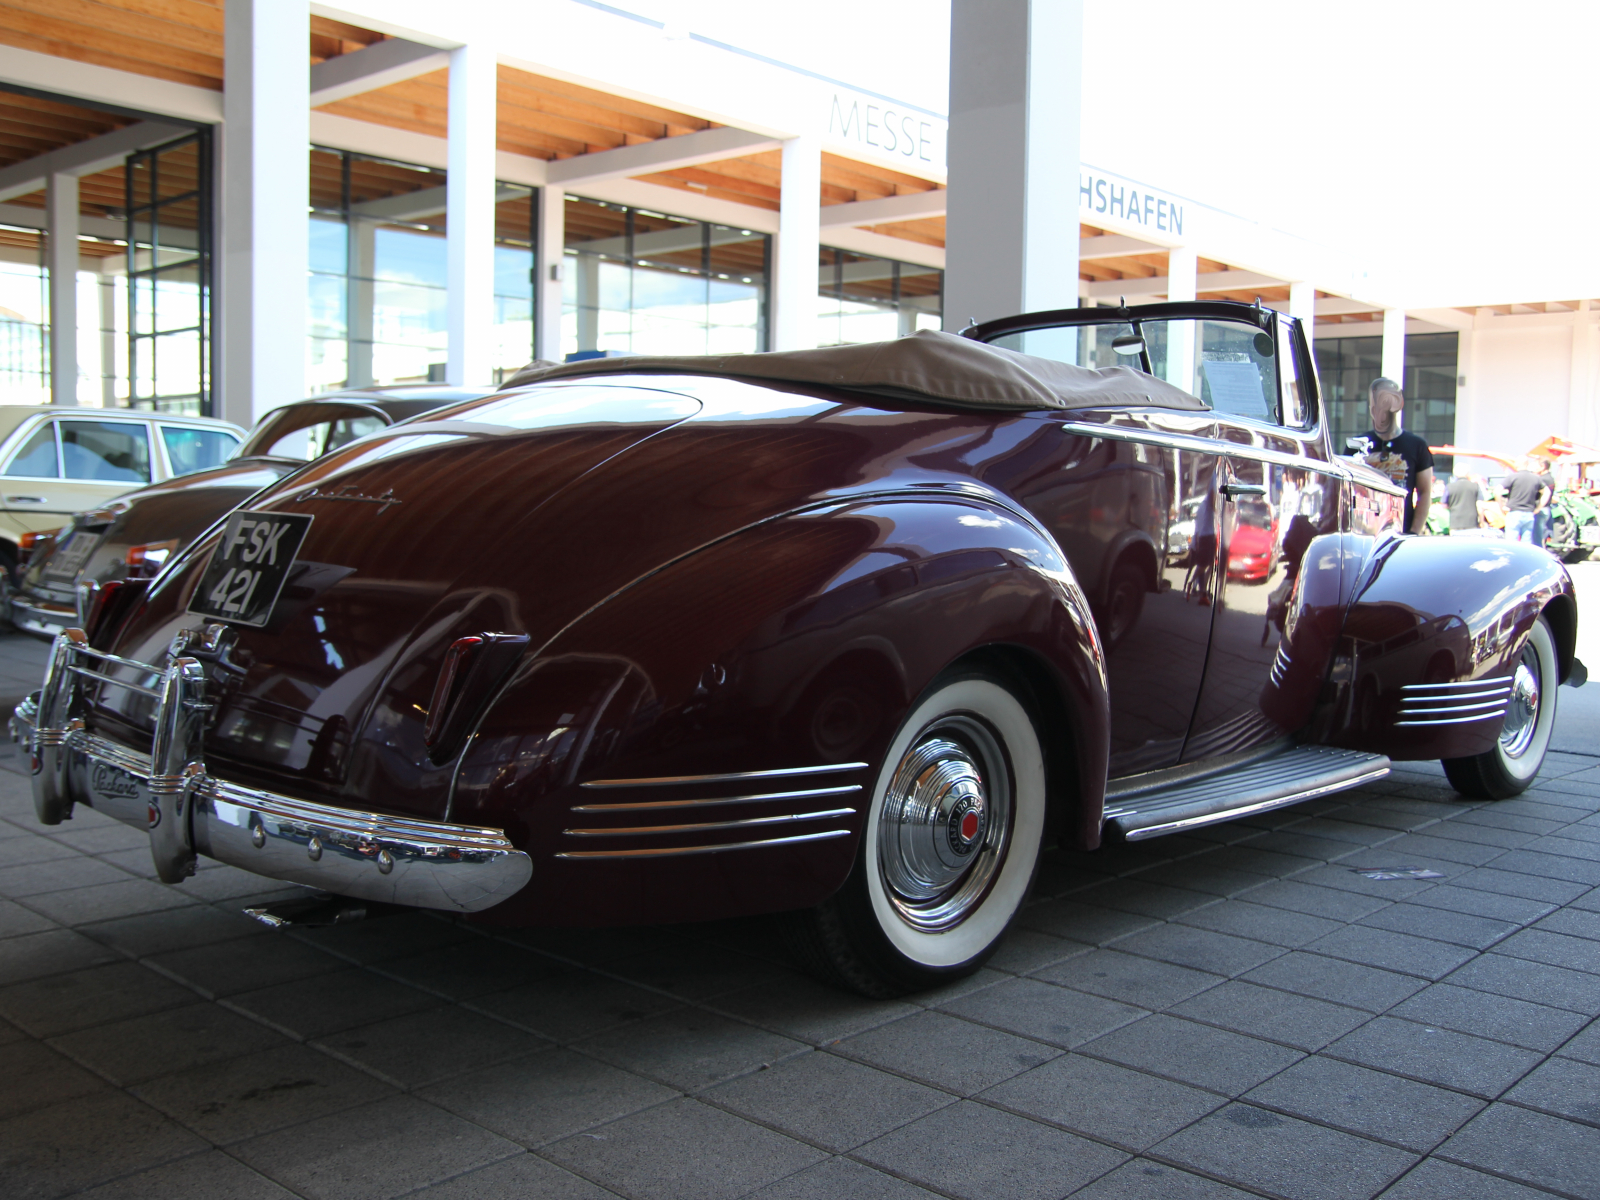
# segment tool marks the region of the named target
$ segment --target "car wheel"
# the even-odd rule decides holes
[[[1463,795],[1483,799],[1506,799],[1522,793],[1537,776],[1549,746],[1555,717],[1559,672],[1554,639],[1543,616],[1537,620],[1523,648],[1513,676],[1513,689],[1502,729],[1494,748],[1475,756],[1443,760],[1444,769],[1452,786]]]
[[[793,949],[804,964],[827,980],[872,997],[887,998],[973,974],[993,953],[1031,889],[1045,824],[1045,775],[1041,742],[1031,714],[1012,688],[991,675],[964,673],[942,677],[926,692],[895,735],[878,774],[854,867],[843,888],[819,908],[797,915],[791,927]]]

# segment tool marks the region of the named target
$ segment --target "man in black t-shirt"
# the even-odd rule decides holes
[[[1433,456],[1424,438],[1402,430],[1403,393],[1398,383],[1384,376],[1372,381],[1369,390],[1369,407],[1373,426],[1365,435],[1370,447],[1364,458],[1365,462],[1388,476],[1405,489],[1405,503],[1401,532],[1422,533],[1425,529],[1433,485]]]
[[[1502,489],[1507,501],[1506,533],[1507,539],[1533,543],[1536,514],[1547,504],[1550,493],[1535,470],[1535,460],[1527,459],[1520,470],[1503,480]]]
[[[1484,494],[1477,481],[1468,474],[1456,474],[1446,487],[1445,502],[1449,512],[1449,531],[1454,535],[1477,532],[1482,523],[1479,505],[1484,501]]]

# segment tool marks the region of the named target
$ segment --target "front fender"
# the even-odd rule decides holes
[[[529,888],[493,913],[505,921],[598,924],[697,919],[814,906],[844,883],[865,821],[866,795],[891,737],[926,686],[951,664],[978,655],[1011,677],[1034,705],[1053,760],[1052,792],[1072,821],[1071,841],[1096,844],[1109,740],[1104,665],[1086,599],[1052,540],[1022,517],[982,501],[917,496],[864,501],[796,513],[740,532],[633,583],[581,618],[530,659],[492,704],[463,755],[453,789],[451,820],[502,827],[537,863]],[[814,839],[715,852],[709,846],[813,835]],[[684,785],[638,782],[698,776]]]
[[[1443,710],[1418,716],[1415,690],[1402,717],[1407,686],[1498,679],[1512,673],[1535,620],[1546,614],[1555,636],[1563,681],[1571,671],[1576,633],[1576,597],[1570,574],[1553,556],[1532,545],[1465,538],[1408,536],[1378,540],[1356,578],[1336,648],[1319,741],[1386,754],[1397,760],[1465,757],[1487,751],[1500,733],[1500,719],[1468,721]]]

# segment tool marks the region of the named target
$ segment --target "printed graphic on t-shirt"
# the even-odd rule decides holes
[[[1392,450],[1386,450],[1367,455],[1365,459],[1366,463],[1386,475],[1397,484],[1404,486],[1407,480],[1407,462],[1400,454]]]

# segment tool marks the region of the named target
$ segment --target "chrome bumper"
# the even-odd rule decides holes
[[[482,911],[510,897],[525,885],[533,873],[530,856],[514,848],[502,831],[336,808],[235,784],[208,774],[200,748],[207,705],[201,662],[182,653],[189,643],[183,633],[173,642],[165,669],[92,650],[81,630],[73,628],[56,637],[41,691],[19,705],[10,721],[12,738],[30,749],[35,807],[44,824],[59,824],[79,801],[148,833],[158,877],[173,884],[194,873],[198,853],[261,875],[362,899],[463,912]],[[147,754],[95,735],[84,725],[85,687],[121,687],[156,699],[155,731]],[[120,668],[145,682],[106,676],[94,667]]]
[[[74,607],[43,602],[28,602],[13,592],[9,600],[9,616],[16,628],[22,631],[51,640],[66,629],[79,624],[79,615]]]

